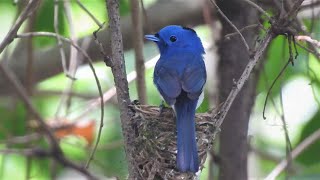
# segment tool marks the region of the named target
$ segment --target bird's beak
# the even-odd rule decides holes
[[[160,41],[160,39],[154,35],[145,35],[145,39],[156,42]]]

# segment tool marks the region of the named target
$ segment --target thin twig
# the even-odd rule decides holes
[[[288,165],[286,169],[287,174],[286,175],[288,180],[289,175],[289,171],[292,166],[292,154],[291,156],[292,147],[290,139],[289,134],[285,117],[285,114],[283,102],[283,98],[282,87],[280,90],[280,105],[282,113],[281,115],[281,119],[284,132],[286,145],[286,155],[288,163]]]
[[[260,44],[255,52],[255,53],[250,59],[244,71],[237,82],[234,85],[230,93],[227,98],[227,99],[221,108],[216,117],[218,119],[216,123],[216,127],[220,127],[226,116],[233,102],[245,83],[248,79],[251,73],[255,66],[261,58],[266,49],[273,38],[274,37],[273,33],[270,29],[265,36],[265,37]]]
[[[10,30],[7,34],[3,40],[0,44],[0,54],[2,53],[4,49],[8,44],[12,42],[15,37],[17,33],[17,32],[24,21],[36,10],[39,5],[41,0],[30,0],[25,8],[21,13]]]
[[[143,0],[140,0],[140,1],[142,12],[144,23],[147,30],[147,34],[148,33],[154,32],[151,30],[153,29],[151,25],[151,23],[149,23],[149,21],[146,9],[145,8]]]
[[[309,36],[301,35],[297,35],[299,36],[295,36],[295,39],[299,41],[305,41],[310,43],[314,45],[319,48],[320,48],[320,41],[313,39]]]
[[[35,89],[35,92],[34,92],[36,96],[60,96],[63,92],[64,91],[58,90],[45,90]],[[74,91],[70,91],[69,94],[69,95],[86,100],[89,100],[97,98],[97,95],[94,94],[84,93]]]
[[[295,2],[284,18],[285,19],[289,20],[292,19],[293,16],[295,18],[299,9],[299,8],[303,2],[305,0],[296,0]]]
[[[60,154],[54,153],[56,152],[48,151],[43,149],[37,148],[31,148],[27,149],[0,149],[0,153],[3,154],[17,154],[26,156],[31,157],[43,158],[48,157],[52,157],[62,165],[73,169],[81,173],[86,176],[86,178],[90,179],[91,180],[97,180],[97,178],[84,168],[78,165],[73,163]]]
[[[285,70],[289,64],[290,64],[291,60],[288,60],[284,67],[281,70],[277,76],[272,83],[269,89],[268,90],[264,104],[263,109],[263,118],[266,119],[265,113],[266,107],[271,91],[273,88],[273,87],[277,81],[282,75],[285,71]]]
[[[15,75],[7,68],[2,64],[0,62],[0,70],[9,83],[13,86],[15,90],[25,104],[28,110],[35,119],[39,124],[41,128],[44,132],[44,134],[47,138],[51,146],[51,150],[50,150],[54,158],[64,165],[74,169],[80,172],[90,179],[95,179],[95,177],[91,175],[92,174],[88,171],[77,165],[65,158],[59,145],[52,131],[45,122],[44,120],[36,110],[32,104],[30,99],[28,97],[25,90],[22,86],[18,81]]]
[[[97,75],[93,66],[92,60],[88,54],[81,48],[79,46],[69,39],[55,33],[47,32],[33,32],[29,33],[26,33],[17,35],[17,38],[23,38],[33,36],[53,37],[56,38],[56,36],[59,36],[61,40],[70,44],[74,47],[81,53],[83,54],[85,58],[88,62],[90,68],[94,76],[98,89],[100,97],[101,116],[100,120],[100,124],[98,132],[97,140],[95,145],[93,149],[89,159],[86,165],[87,168],[90,163],[90,162],[94,155],[99,142],[100,142],[101,135],[103,126],[104,110],[103,96],[100,83]]]
[[[215,0],[210,0],[210,2],[214,5],[217,10],[221,15],[232,27],[240,36],[242,41],[246,48],[249,53],[250,51],[250,50],[249,46],[246,41],[244,37],[238,29],[228,18],[221,10],[218,5],[213,1]]]
[[[141,19],[141,13],[139,4],[139,0],[131,0],[131,10],[132,24],[133,28],[132,35],[134,45],[133,45],[135,53],[135,67],[137,74],[137,86],[138,98],[141,104],[146,104],[147,102],[146,88],[145,75],[145,70],[143,52],[143,29]]]
[[[244,27],[238,30],[241,32],[242,32],[249,29],[259,27],[261,27],[261,24],[251,24],[253,25],[249,25]],[[230,37],[235,35],[239,35],[238,32],[233,32],[235,33],[230,33],[225,35],[224,38],[230,38]]]
[[[28,46],[27,49],[27,60],[26,77],[26,89],[28,93],[31,97],[32,94],[33,86],[33,75],[34,71],[33,67],[34,55],[34,49],[33,45],[32,38],[28,38],[27,41]],[[27,32],[29,32],[33,31],[33,28],[35,20],[35,14],[32,14],[29,18],[28,23]]]
[[[99,21],[86,7],[82,4],[80,0],[76,0],[76,2],[79,6],[79,7],[85,11],[90,17],[98,26],[100,28],[104,27],[103,26],[103,24],[99,22]]]
[[[66,84],[63,92],[60,98],[60,101],[58,107],[54,116],[58,119],[62,108],[64,107],[65,109],[65,113],[64,115],[68,113],[68,110],[71,104],[71,97],[70,93],[72,90],[73,85],[75,80],[77,80],[74,78],[69,78]],[[70,40],[74,42],[73,43],[78,45],[77,42],[77,38],[75,34],[75,30],[72,17],[70,3],[69,1],[64,1],[63,4],[64,9],[66,18],[69,26],[71,36]],[[69,66],[68,73],[71,77],[75,77],[75,75],[78,65],[78,56],[77,52],[79,52],[71,45],[70,44],[70,49]]]
[[[320,129],[318,129],[309,136],[302,141],[296,148],[294,148],[291,154],[292,154],[292,159],[294,159],[310,146],[318,140],[320,139]],[[265,179],[266,180],[273,180],[287,167],[288,163],[287,159],[285,159],[281,161],[272,171]]]
[[[304,47],[298,43],[296,44],[301,47],[311,53],[314,54],[317,59],[320,60],[320,52],[319,54],[318,50],[317,46],[316,46],[312,43],[309,44],[309,48],[305,47]],[[311,37],[309,33],[305,30],[304,29],[302,23],[302,22],[297,19],[296,20],[295,22],[300,26],[298,26],[298,30],[302,32],[305,36],[309,36]]]
[[[310,47],[313,49],[307,48],[309,47],[306,47],[299,43],[296,43],[296,45],[308,52],[312,54],[318,59],[320,59],[320,53],[316,51],[318,50],[313,46]]]
[[[0,141],[0,144],[5,144],[3,143],[7,144],[11,145],[11,144],[15,145],[13,144],[29,144],[42,138],[42,137],[40,134],[36,133],[31,133],[33,134],[29,134],[24,136],[17,136],[11,137],[7,139],[4,141]]]
[[[84,111],[82,108],[82,113],[73,120],[76,121],[85,116],[98,106],[99,106],[101,102],[101,98],[97,98],[92,100],[86,105],[86,109]],[[106,103],[112,99],[116,94],[116,87],[114,86],[110,88],[109,89],[109,90],[104,93],[103,96],[103,103]],[[159,55],[157,55],[150,60],[145,63],[146,70],[147,69],[149,69],[155,66],[156,63],[159,58]],[[137,75],[136,71],[129,72],[126,78],[128,82],[129,83],[133,82],[137,77]]]
[[[66,56],[64,50],[62,46],[62,42],[59,36],[56,37],[58,43],[59,51],[61,57],[62,67],[64,72],[67,77],[69,77],[68,74],[66,62]],[[56,34],[59,34],[59,0],[54,0],[54,30]]]
[[[309,83],[311,87],[313,96],[315,100],[318,105],[319,109],[320,107],[320,101],[317,96],[316,91],[314,84],[314,80],[315,81],[319,83],[320,81],[317,76],[316,74],[310,66],[310,62],[309,64],[310,59],[309,56],[310,58],[310,53],[307,53],[306,59],[307,73],[308,76],[311,80],[311,82]],[[312,72],[313,76],[312,78],[311,74]]]
[[[101,30],[102,27],[100,27],[95,31],[94,30],[93,34],[95,42],[99,47],[100,53],[102,54],[104,63],[109,67],[113,66],[112,65],[112,62],[110,57],[106,54],[106,52],[105,48],[101,42],[99,41],[97,33]]]
[[[257,9],[257,10],[267,17],[268,20],[271,20],[271,18],[269,14],[259,6],[255,3],[250,0],[243,0],[246,2],[250,5]]]
[[[24,88],[19,82],[16,77],[15,74],[13,74],[11,70],[10,70],[1,63],[0,64],[0,70],[5,78],[7,79],[8,83],[10,83],[14,88],[17,93],[24,103],[31,114],[39,124],[42,129],[47,137],[54,151],[56,151],[60,153],[62,153],[62,152],[55,138],[53,133],[49,127],[47,125],[44,120],[36,110],[32,104],[30,99],[28,97]]]
[[[315,8],[320,5],[320,1],[316,0],[317,1],[313,0],[305,0],[302,4],[300,8],[300,10],[306,10],[310,8],[314,9]]]

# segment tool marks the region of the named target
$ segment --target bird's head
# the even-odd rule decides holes
[[[163,54],[171,52],[192,52],[197,53],[204,54],[204,49],[200,39],[197,35],[195,31],[193,29],[176,25],[171,25],[163,28],[157,33],[153,35],[145,35],[145,38],[149,40],[153,41],[157,44],[161,54]]]

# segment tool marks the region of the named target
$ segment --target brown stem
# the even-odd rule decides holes
[[[139,6],[139,0],[131,0],[131,9],[132,25],[133,29],[132,33],[133,45],[135,53],[135,66],[137,74],[137,84],[138,98],[141,104],[146,104],[147,102],[146,89],[145,74],[145,70],[143,52],[143,33],[141,17],[141,12]]]
[[[35,11],[40,3],[41,0],[30,0],[26,7],[25,8],[21,13],[12,27],[3,40],[0,44],[0,54],[2,53],[4,49],[8,44],[12,42],[16,35],[23,22]]]

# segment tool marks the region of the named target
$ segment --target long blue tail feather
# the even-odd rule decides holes
[[[177,167],[179,171],[184,172],[190,171],[191,172],[197,172],[199,168],[198,156],[196,139],[195,126],[195,112],[198,99],[192,100],[188,98],[184,91],[176,100],[174,107],[176,112],[177,140],[177,150],[178,148],[177,157]]]

